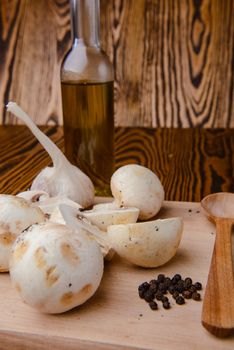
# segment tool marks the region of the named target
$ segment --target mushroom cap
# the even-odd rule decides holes
[[[179,245],[182,235],[183,223],[181,218],[171,218],[169,219],[157,220],[139,223],[123,225],[113,225],[108,227],[108,236],[111,242],[111,246],[116,252],[121,257],[136,265],[144,267],[157,267],[164,264],[170,260],[175,254]]]
[[[164,190],[162,185],[159,179],[156,174],[146,167],[135,164],[130,164],[120,168],[112,175],[111,182],[111,190],[114,197],[119,206],[122,205],[128,207],[135,207],[140,209],[139,220],[145,220],[151,218],[158,213],[161,207],[162,203],[164,199]]]
[[[34,225],[18,237],[13,246],[13,251],[10,262],[10,274],[12,282],[25,302],[31,306],[45,313],[61,313],[82,304],[94,294],[100,283],[103,273],[103,257],[97,242],[83,230],[75,231],[64,225],[47,222],[39,225]]]
[[[41,210],[22,198],[10,195],[0,194],[0,272],[8,271],[9,265],[9,259],[11,252],[12,245],[18,235],[24,230],[33,224],[45,221],[45,216]]]

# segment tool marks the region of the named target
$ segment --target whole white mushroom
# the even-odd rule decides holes
[[[65,225],[47,222],[46,223],[32,226],[18,237],[13,246],[13,251],[10,262],[10,275],[13,284],[20,294],[22,298],[26,303],[44,313],[61,313],[82,304],[94,294],[100,283],[103,273],[103,257],[97,241],[80,228],[76,231]]]
[[[114,204],[120,206],[131,207],[135,207],[140,209],[139,220],[146,220],[151,218],[157,214],[161,207],[164,199],[164,190],[162,185],[159,179],[156,174],[146,167],[135,164],[131,164],[120,167],[112,176],[111,181],[111,188],[112,194],[114,198]]]
[[[12,245],[16,238],[23,230],[27,228],[31,225],[36,223],[45,222],[45,216],[41,209],[33,206],[33,204],[22,198],[10,195],[0,194],[0,272],[4,272],[8,271],[9,267],[9,259],[11,252]]]

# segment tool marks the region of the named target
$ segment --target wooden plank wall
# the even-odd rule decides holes
[[[234,0],[101,0],[101,36],[102,44],[115,66],[115,120],[117,126],[214,127],[234,127]],[[4,104],[9,100],[15,100],[25,108],[38,124],[61,124],[62,120],[59,75],[60,63],[71,44],[68,0],[0,0],[0,123],[16,123],[15,119],[5,114]]]

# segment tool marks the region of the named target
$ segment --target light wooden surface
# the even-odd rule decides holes
[[[234,127],[234,68],[233,64],[234,54],[234,1],[230,0],[174,0],[101,0],[101,39],[103,47],[111,58],[115,71],[115,121],[117,126],[190,127]],[[16,123],[15,119],[6,115],[4,105],[11,99],[15,100],[40,124],[62,123],[59,75],[60,63],[71,44],[70,31],[70,22],[68,0],[2,0],[0,7],[0,123]]]
[[[11,286],[8,274],[0,274],[0,308],[1,312],[0,325],[0,350],[39,349],[107,349],[144,349],[193,350],[197,349],[216,350],[234,349],[234,337],[222,340],[214,337],[201,326],[201,316],[202,302],[188,300],[185,305],[180,306],[173,303],[171,310],[165,310],[160,307],[158,311],[152,311],[144,300],[138,297],[137,287],[141,282],[150,280],[160,273],[171,276],[176,273],[181,273],[184,277],[191,276],[194,281],[201,281],[205,287],[214,241],[215,226],[202,214],[199,203],[179,202],[165,202],[164,207],[157,217],[166,217],[181,216],[184,220],[184,230],[182,240],[176,256],[166,265],[156,269],[146,269],[135,267],[116,258],[112,261],[105,264],[105,272],[100,287],[94,296],[82,306],[64,314],[58,315],[47,315],[41,314],[22,303],[17,293]]]

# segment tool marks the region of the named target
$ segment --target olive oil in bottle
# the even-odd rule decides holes
[[[109,195],[109,185],[111,176],[114,170],[113,137],[114,124],[113,111],[113,82],[97,83],[62,82],[62,97],[64,124],[64,134],[66,155],[72,164],[75,164],[91,178],[94,184],[97,195]]]
[[[113,68],[108,58],[101,48],[99,41],[99,13],[100,11],[99,0],[70,0],[73,40],[73,44],[72,48],[65,58],[61,68],[61,82],[65,147],[65,154],[72,163],[77,166],[90,177],[94,184],[97,195],[110,195],[110,179],[114,169],[114,112],[113,83],[114,79]]]

